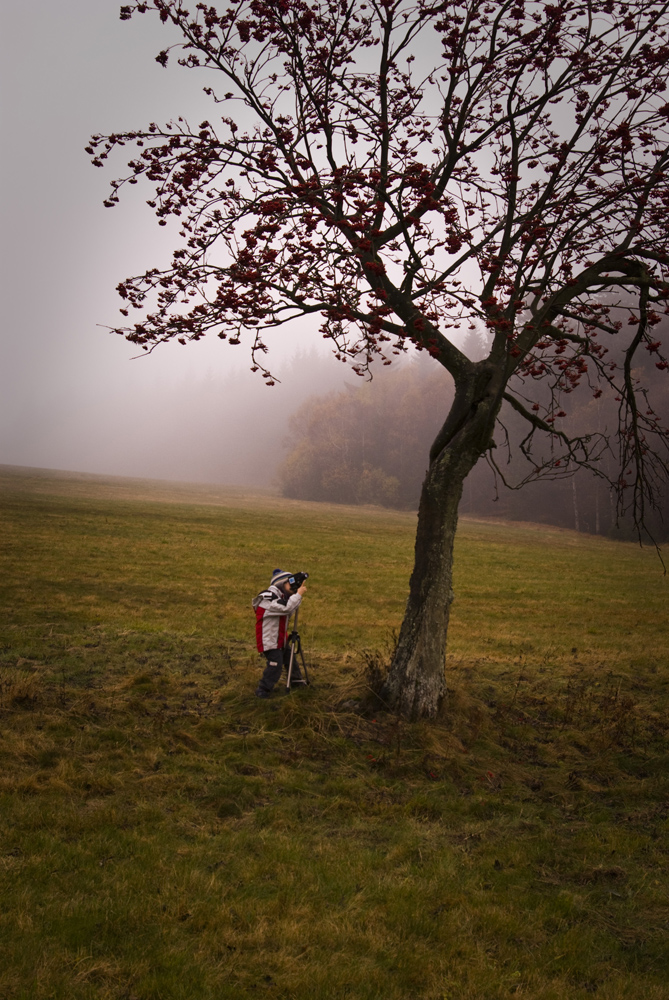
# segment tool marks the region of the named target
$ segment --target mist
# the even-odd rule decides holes
[[[359,383],[349,367],[337,362],[318,332],[319,317],[307,318],[266,334],[268,365],[280,381],[270,389],[250,370],[249,344],[232,347],[215,338],[187,345],[165,344],[147,357],[134,358],[137,348],[107,331],[119,322],[117,284],[131,274],[166,264],[177,237],[173,226],[160,228],[145,201],[152,193],[141,184],[125,193],[120,205],[111,211],[103,207],[110,181],[124,171],[123,157],[97,171],[84,150],[92,133],[127,129],[177,117],[198,118],[211,113],[211,102],[202,92],[206,77],[171,64],[164,70],[154,59],[169,34],[154,18],[120,22],[118,0],[32,0],[28,3],[0,0],[3,19],[1,71],[4,99],[0,112],[6,151],[1,167],[2,231],[0,350],[0,464],[96,473],[256,486],[271,485],[289,444],[288,419],[308,397]]]
[[[92,133],[136,127],[182,115],[192,117],[209,113],[211,102],[202,92],[206,79],[173,66],[163,69],[154,60],[166,38],[155,18],[119,22],[119,0],[36,0],[23,4],[0,0],[3,17],[1,72],[5,98],[1,111],[6,153],[2,162],[2,315],[0,330],[0,464],[75,471],[247,485],[270,485],[282,455],[288,417],[310,394],[329,391],[355,376],[336,361],[318,334],[318,318],[267,333],[268,365],[280,381],[270,389],[251,371],[248,344],[232,347],[215,338],[190,345],[166,344],[147,357],[134,358],[138,349],[107,330],[119,322],[117,284],[127,276],[167,262],[177,236],[171,226],[160,229],[145,202],[151,192],[138,184],[112,212],[102,206],[112,179],[124,170],[122,157],[104,170],[95,170],[84,150]]]
[[[103,384],[82,384],[70,403],[54,394],[37,403],[30,414],[5,423],[0,447],[1,463],[8,464],[137,477],[270,487],[275,479],[277,466],[290,443],[288,416],[310,396],[342,386],[342,372],[334,359],[314,352],[297,352],[292,359],[277,368],[277,383],[269,388],[258,376],[242,368],[225,373],[186,371],[182,376],[172,373],[153,376],[145,371],[152,359],[143,359],[141,375]]]

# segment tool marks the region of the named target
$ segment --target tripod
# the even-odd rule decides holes
[[[296,678],[292,683],[308,685],[310,683],[301,644],[301,639],[297,629],[299,607],[295,612],[293,624],[293,628],[289,636],[285,649],[290,649],[290,654],[288,665],[286,684],[286,691],[287,693],[291,690],[291,680],[294,665],[300,667],[296,659],[299,655],[303,674],[302,678]]]

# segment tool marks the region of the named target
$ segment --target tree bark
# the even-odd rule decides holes
[[[458,518],[458,508],[465,478],[490,444],[495,421],[502,399],[503,385],[492,385],[500,380],[481,362],[475,374],[456,396],[448,418],[432,448],[430,466],[423,484],[419,508],[414,567],[410,583],[410,592],[395,654],[381,694],[386,704],[407,719],[433,718],[438,714],[446,692],[445,657],[450,608],[453,598],[452,582],[453,548]]]

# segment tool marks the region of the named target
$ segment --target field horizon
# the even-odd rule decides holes
[[[514,995],[540,1000],[662,1000],[668,994],[669,638],[666,579],[654,549],[532,523],[462,518],[456,546],[455,602],[446,664],[448,695],[439,721],[409,724],[384,711],[370,688],[387,664],[407,593],[416,513],[285,500],[266,490],[0,466],[0,510],[4,540],[0,589],[0,999],[10,1000],[216,1000],[220,998],[496,1000]],[[311,573],[300,625],[313,685],[259,704],[252,694],[260,672],[250,602],[276,565]]]
[[[346,504],[322,501],[303,501],[281,496],[277,484],[264,487],[190,480],[179,480],[119,475],[72,470],[0,464],[0,479],[7,478],[23,481],[23,488],[29,488],[30,482],[38,492],[87,496],[94,491],[97,496],[104,495],[136,500],[153,500],[157,502],[214,505],[261,504],[276,499],[282,504],[329,510],[374,511],[416,518],[418,511],[386,507],[375,504]],[[459,516],[459,521],[499,525],[518,526],[594,538],[608,538],[604,535],[596,535],[540,521],[520,520],[464,513]],[[638,547],[638,540],[611,539]],[[106,486],[108,493],[100,493]]]

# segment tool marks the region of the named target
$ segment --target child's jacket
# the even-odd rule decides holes
[[[260,593],[252,602],[256,617],[256,639],[259,652],[264,652],[275,649],[281,649],[285,645],[288,619],[296,611],[302,600],[302,595],[298,594],[287,595],[281,592],[277,586],[270,586],[267,590]]]

